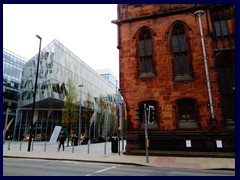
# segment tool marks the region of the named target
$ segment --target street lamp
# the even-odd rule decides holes
[[[80,98],[79,111],[79,124],[78,137],[78,144],[81,145],[81,87],[85,86],[81,84],[82,85],[78,85],[78,86],[80,89]]]
[[[38,35],[35,36],[40,40],[39,49],[38,58],[37,65],[36,76],[35,83],[34,92],[33,99],[32,114],[32,121],[30,123],[30,129],[29,127],[30,137],[28,143],[28,152],[30,152],[31,145],[32,139],[32,129],[34,117],[35,105],[36,92],[37,88],[38,73],[39,65],[40,58],[41,44],[42,38]]]

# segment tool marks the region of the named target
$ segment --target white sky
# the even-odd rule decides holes
[[[3,47],[29,60],[38,53],[39,45],[39,39],[35,36],[38,35],[42,37],[42,49],[48,45],[52,40],[56,39],[65,46],[82,60],[95,70],[103,68],[110,68],[115,74],[119,74],[119,65],[118,61],[119,59],[117,45],[117,26],[110,21],[117,19],[117,4],[45,4],[19,4],[15,5],[11,4],[3,4]]]

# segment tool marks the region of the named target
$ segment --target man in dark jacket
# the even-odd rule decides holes
[[[64,152],[64,147],[65,137],[64,133],[61,133],[59,139],[59,146],[58,151],[60,150],[61,144]]]

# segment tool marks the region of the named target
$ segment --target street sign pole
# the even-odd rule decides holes
[[[147,130],[148,132],[147,125],[147,121],[148,123],[147,116],[147,108],[145,103],[144,106],[144,111],[145,119],[144,117],[145,121],[145,140],[146,154],[146,162],[149,163],[148,152],[148,134]]]

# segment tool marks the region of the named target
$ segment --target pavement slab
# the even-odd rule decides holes
[[[164,156],[148,156],[149,161],[147,164],[146,159],[146,155],[124,155],[125,148],[120,147],[120,153],[111,153],[111,142],[90,144],[90,146],[86,145],[70,146],[69,147],[65,146],[65,151],[57,151],[58,143],[38,142],[34,142],[33,150],[27,153],[27,148],[28,142],[14,142],[16,141],[8,143],[7,141],[3,146],[3,157],[16,158],[32,158],[41,159],[64,160],[78,161],[97,162],[109,163],[118,164],[126,164],[146,166],[165,167],[183,168],[200,169],[224,169],[235,170],[235,158],[224,158],[216,157],[212,158],[206,157],[186,157]]]

